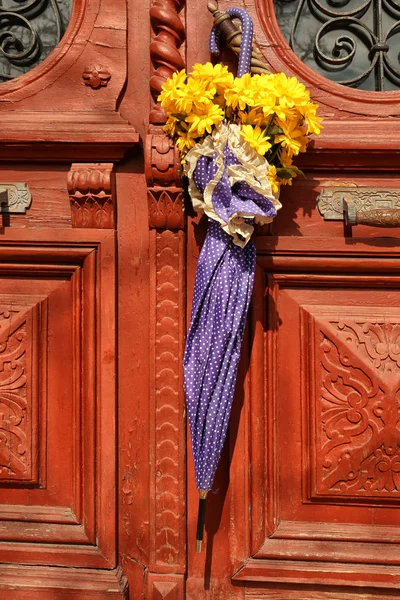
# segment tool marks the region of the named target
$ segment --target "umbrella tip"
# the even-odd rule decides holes
[[[207,490],[199,490],[199,497],[198,516],[197,523],[196,546],[196,551],[197,553],[201,552],[203,536],[204,528],[205,514]]]

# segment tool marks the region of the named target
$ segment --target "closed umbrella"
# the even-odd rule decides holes
[[[276,208],[280,206],[273,194],[266,175],[265,162],[255,151],[244,154],[238,126],[234,124],[223,124],[199,146],[187,153],[190,191],[195,208],[206,213],[209,219],[208,230],[197,264],[191,319],[184,356],[184,379],[188,416],[191,434],[197,488],[200,494],[197,540],[197,551],[201,549],[206,495],[211,488],[226,436],[234,393],[241,345],[253,286],[256,254],[254,244],[250,241],[253,221],[270,222],[276,214]],[[240,56],[238,76],[242,75],[249,69],[252,44],[252,24],[249,15],[241,9],[232,9],[228,14],[241,18],[243,25],[242,50],[246,57]]]

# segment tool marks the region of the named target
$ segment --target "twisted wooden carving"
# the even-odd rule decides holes
[[[150,17],[152,26],[155,33],[155,37],[150,46],[151,59],[154,67],[154,71],[150,79],[150,86],[153,99],[155,104],[150,114],[150,124],[164,124],[166,119],[164,111],[157,103],[157,98],[161,90],[162,83],[177,70],[182,70],[185,66],[185,62],[180,52],[180,48],[185,40],[185,28],[179,15],[185,4],[185,0],[155,0],[150,10]]]
[[[212,13],[214,20],[214,24],[220,32],[222,37],[229,48],[237,55],[239,55],[242,38],[241,30],[232,20],[230,16],[226,12],[218,10],[217,5],[210,1],[207,6],[209,11]],[[270,72],[260,52],[253,43],[251,59],[251,73],[255,74],[270,73]]]

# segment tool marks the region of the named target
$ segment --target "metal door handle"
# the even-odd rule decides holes
[[[351,200],[343,203],[345,222],[349,225],[356,225],[361,224],[378,227],[400,227],[400,209],[390,208],[378,208],[363,210],[357,210],[355,202]]]
[[[400,227],[400,190],[393,189],[367,188],[344,186],[333,186],[322,189],[317,201],[318,209],[325,220],[343,220],[349,225],[356,225],[361,224],[378,227]]]

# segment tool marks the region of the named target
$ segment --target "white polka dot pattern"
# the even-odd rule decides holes
[[[253,28],[253,23],[251,17],[244,9],[238,8],[233,8],[226,11],[229,16],[239,18],[242,23],[242,38],[238,66],[238,78],[250,71],[250,65],[252,48]],[[211,31],[209,42],[209,48],[210,54],[216,55],[220,55],[220,33],[217,27],[215,25]]]
[[[210,220],[205,242],[199,257],[196,274],[190,329],[187,337],[184,361],[184,375],[187,409],[191,431],[197,488],[203,490],[211,489],[226,435],[236,381],[237,369],[246,318],[254,281],[255,255],[255,248],[251,240],[243,249],[233,243],[232,238],[214,221]]]

